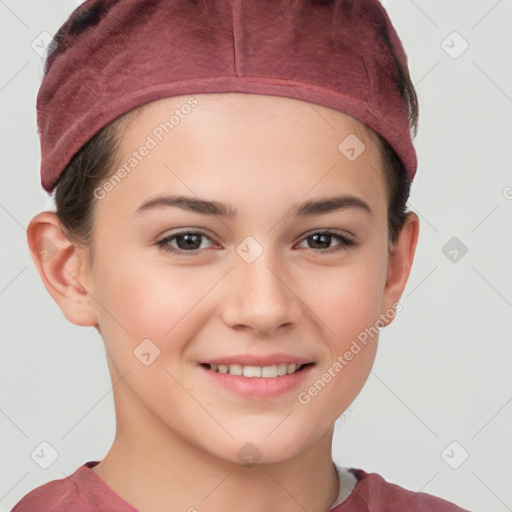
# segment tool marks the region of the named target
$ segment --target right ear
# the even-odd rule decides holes
[[[88,290],[91,269],[89,268],[86,249],[76,246],[67,237],[61,228],[61,224],[55,212],[45,211],[35,216],[30,222],[27,228],[27,239],[33,260],[47,290],[59,306],[65,316],[71,323],[82,326],[97,326],[98,322],[92,298]]]

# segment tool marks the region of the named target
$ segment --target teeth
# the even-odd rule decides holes
[[[246,377],[261,377],[262,373],[262,368],[257,366],[244,366],[243,369],[243,375]]]
[[[261,371],[261,376],[267,378],[273,378],[278,376],[278,370],[277,365],[275,365],[271,366],[263,367]]]
[[[243,374],[243,368],[241,365],[237,364],[233,364],[229,365],[229,374],[233,375],[237,375],[239,376]]]
[[[210,370],[224,374],[248,377],[274,378],[280,376],[288,375],[294,373],[305,365],[298,365],[295,363],[280,363],[278,364],[264,367],[256,366],[244,366],[239,364],[223,365],[210,365]]]
[[[278,374],[279,376],[286,375],[287,373],[288,368],[288,364],[286,363],[281,363],[277,365]]]

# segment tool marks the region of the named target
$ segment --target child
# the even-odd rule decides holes
[[[44,190],[55,193],[57,212],[42,212],[31,221],[26,235],[42,281],[68,320],[80,326],[95,326],[104,341],[114,393],[117,428],[114,443],[103,460],[87,462],[68,477],[42,485],[20,500],[13,511],[221,511],[231,509],[255,511],[461,511],[459,507],[427,494],[411,492],[363,470],[335,466],[330,455],[334,423],[360,392],[370,372],[377,348],[378,330],[393,320],[410,271],[418,237],[419,218],[405,207],[417,163],[410,132],[417,129],[418,108],[403,49],[384,9],[376,0],[207,0],[92,0],[82,4],[56,34],[37,101],[42,153],[41,177]]]

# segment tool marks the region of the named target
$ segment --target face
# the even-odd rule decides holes
[[[263,462],[283,461],[309,448],[331,432],[335,420],[357,396],[369,374],[375,355],[378,336],[363,335],[381,319],[390,319],[401,291],[389,286],[390,266],[387,215],[388,200],[377,143],[357,120],[339,112],[293,99],[241,94],[172,97],[148,105],[124,127],[121,138],[117,179],[96,192],[94,236],[94,262],[84,279],[94,299],[90,304],[107,349],[113,381],[118,424],[167,433],[227,461],[240,462],[246,449]],[[341,144],[348,137],[365,145],[357,158]]]

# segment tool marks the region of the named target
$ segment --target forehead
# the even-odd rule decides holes
[[[130,113],[121,131],[117,168],[125,167],[129,172],[108,196],[109,202],[117,200],[119,209],[133,211],[143,198],[160,193],[185,193],[205,197],[212,197],[233,204],[237,196],[243,202],[249,198],[266,197],[269,202],[282,201],[296,201],[305,195],[346,189],[361,195],[386,195],[381,168],[379,147],[373,133],[361,122],[345,114],[323,106],[284,97],[236,93],[222,94],[202,94],[169,98],[152,102]],[[348,159],[346,151],[352,145],[360,154],[354,159]],[[142,158],[135,153],[144,153]]]
[[[325,106],[286,97],[241,93],[214,93],[212,94],[198,94],[172,97],[159,100],[140,106],[129,113],[125,124],[132,127],[134,121],[138,122],[143,117],[161,118],[167,113],[183,110],[189,110],[187,106],[194,102],[193,111],[216,116],[222,115],[229,111],[231,116],[236,113],[240,121],[244,119],[254,122],[272,118],[276,120],[278,116],[288,117],[299,116],[306,122],[311,123],[318,129],[338,130],[341,125],[350,126],[351,131],[365,137],[369,137],[376,140],[373,131],[360,121],[344,113]]]

